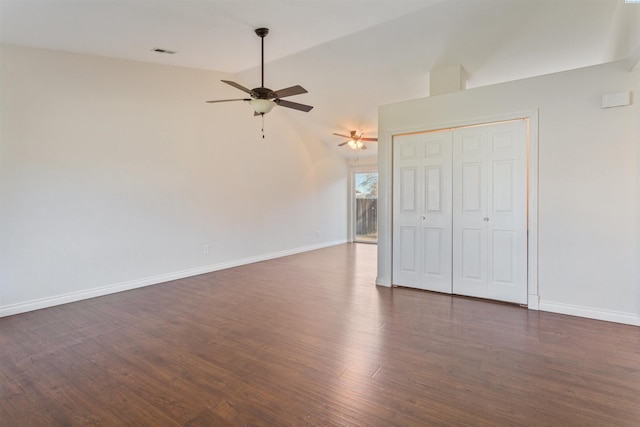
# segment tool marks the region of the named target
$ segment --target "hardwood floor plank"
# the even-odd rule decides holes
[[[513,305],[406,289],[375,287],[376,245],[346,244],[0,319],[0,426],[228,426],[461,426],[561,425],[566,426],[637,426],[640,419],[640,328],[524,309]]]

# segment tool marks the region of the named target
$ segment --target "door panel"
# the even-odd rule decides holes
[[[442,173],[442,166],[435,166],[433,167],[427,167],[425,175],[426,179],[426,211],[432,213],[441,212],[442,185],[442,181],[441,177]]]
[[[434,228],[424,228],[424,254],[425,252],[424,261],[424,274],[427,276],[432,276],[441,277],[443,273],[441,257],[443,250],[443,230]]]
[[[480,297],[486,294],[487,273],[486,262],[487,232],[484,220],[487,204],[486,198],[487,170],[485,159],[486,131],[479,127],[455,130],[453,137],[453,257],[452,293]]]
[[[416,258],[418,237],[417,235],[418,231],[417,227],[404,226],[400,228],[400,270],[403,274],[416,275],[418,271],[417,261]]]
[[[468,214],[477,213],[482,213],[484,210],[484,193],[483,188],[484,178],[483,180],[484,167],[482,163],[474,162],[462,163],[462,181],[460,190],[462,193],[462,211]]]
[[[485,236],[486,232],[483,228],[463,228],[461,231],[460,249],[461,253],[461,266],[460,270],[462,279],[476,283],[484,282],[486,279],[484,253],[483,248],[486,240]]]
[[[421,280],[421,288],[429,290],[448,293],[452,293],[451,270],[451,254],[452,193],[451,180],[452,138],[451,131],[420,134],[419,138],[425,146],[425,153],[423,162],[425,173],[425,201],[424,218],[421,222],[424,232],[423,273]]]
[[[415,213],[416,209],[416,199],[418,195],[416,194],[417,185],[416,181],[417,177],[417,172],[415,167],[403,167],[401,170],[401,210],[403,214]]]
[[[398,146],[394,153],[399,162],[394,179],[394,232],[393,257],[394,277],[398,284],[405,284],[409,286],[413,283],[419,283],[421,274],[420,267],[419,223],[416,219],[420,215],[417,210],[421,203],[419,185],[420,162],[417,153],[417,146],[415,141],[409,141],[406,143]]]
[[[453,140],[453,190],[454,194],[453,225],[453,293],[526,304],[527,300],[526,203],[526,125],[524,120],[483,126],[456,129]]]
[[[451,132],[436,133],[407,135],[394,138],[394,189],[393,278],[394,284],[451,293]],[[414,251],[409,257],[416,262],[414,270],[408,271],[402,257],[410,250]],[[416,239],[411,246],[402,240],[410,239],[404,230],[409,228],[417,231],[410,237]]]
[[[526,121],[517,121],[489,126],[489,135],[492,141],[491,150],[488,154],[492,169],[492,181],[489,187],[488,228],[491,234],[489,252],[491,256],[489,281],[487,298],[523,304],[527,304],[527,160]]]
[[[495,212],[513,212],[514,208],[515,189],[514,186],[514,161],[495,161],[493,167],[493,177],[492,181],[493,185],[493,204]]]
[[[491,257],[493,262],[492,268],[493,274],[493,279],[495,283],[509,284],[513,284],[515,278],[514,274],[516,265],[514,232],[510,230],[494,230],[492,234],[491,243],[493,249]]]

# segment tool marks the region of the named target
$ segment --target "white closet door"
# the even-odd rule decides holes
[[[453,293],[518,303],[527,304],[527,247],[526,124],[523,120],[504,123],[457,129],[453,137]]]
[[[447,293],[452,293],[452,246],[452,186],[451,165],[452,135],[451,131],[443,131],[394,137],[393,240],[393,272],[394,284]]]

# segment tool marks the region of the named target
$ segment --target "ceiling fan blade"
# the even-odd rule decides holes
[[[350,136],[340,134],[336,133],[333,133],[333,135],[347,138],[350,138]]]
[[[349,141],[346,141],[340,144],[337,145],[340,147],[346,145]]]
[[[360,138],[361,141],[378,141],[378,138]]]
[[[252,91],[239,84],[232,81],[225,80],[221,80],[221,81],[238,89],[250,94],[251,92]]]
[[[287,88],[276,91],[274,93],[276,96],[276,98],[282,98],[286,97],[300,94],[307,93],[307,92],[308,91],[299,85],[295,85],[297,86],[292,86]]]
[[[275,102],[280,106],[289,108],[301,111],[308,112],[314,107],[312,106],[306,105],[293,102],[285,100],[276,99]]]
[[[210,100],[205,102],[208,103],[217,103],[222,102],[239,101],[249,101],[252,99],[224,99],[222,100]]]
[[[240,101],[251,101],[251,98],[239,98],[235,99],[218,99],[211,101],[204,101],[210,104],[212,104],[216,102],[221,102]]]

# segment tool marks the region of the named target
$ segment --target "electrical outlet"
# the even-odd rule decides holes
[[[205,255],[209,254],[209,247],[208,245],[204,245],[203,248],[203,254]]]

